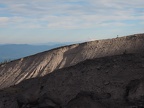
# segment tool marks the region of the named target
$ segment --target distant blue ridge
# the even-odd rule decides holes
[[[69,44],[67,43],[57,43],[59,44],[47,45],[36,45],[20,44],[10,44],[0,45],[0,62],[2,62],[6,60],[12,60],[28,56],[41,52],[45,51],[58,47],[63,46]]]

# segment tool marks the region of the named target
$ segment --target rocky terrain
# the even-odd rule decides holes
[[[55,70],[74,65],[85,60],[90,59],[102,57],[115,55],[119,55],[125,53],[129,53],[142,52],[144,49],[144,34],[136,34],[134,35],[117,38],[111,39],[99,40],[77,44],[66,46],[59,48],[47,51],[31,56],[17,60],[11,62],[6,64],[0,65],[0,88],[3,88],[11,86],[19,83],[24,80],[41,76],[43,76],[52,72]]]
[[[31,79],[23,81],[17,85],[7,88],[1,89],[0,96],[0,108],[143,108],[144,106],[144,54],[140,54],[127,54],[115,56],[99,58],[85,61],[77,64],[73,66],[57,70],[45,76],[38,78]]]
[[[0,108],[144,108],[144,34],[137,34],[135,35],[112,39],[100,40],[67,46],[55,49],[41,53],[21,59],[5,64],[1,65],[0,72],[1,75],[0,80],[1,87],[0,94]]]

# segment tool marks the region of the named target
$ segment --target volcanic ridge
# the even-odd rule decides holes
[[[110,39],[99,40],[65,46],[40,53],[30,56],[6,63],[0,65],[0,108],[144,108],[144,34],[136,34],[127,36]]]

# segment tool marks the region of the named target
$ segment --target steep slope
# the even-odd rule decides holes
[[[1,65],[0,68],[0,88],[2,88],[17,84],[22,81],[26,79],[32,78],[40,76],[43,76],[55,70],[71,66],[87,59],[91,59],[96,58],[107,56],[118,55],[124,53],[128,53],[143,52],[144,50],[144,34],[135,34],[137,35],[132,35],[127,37],[123,37],[111,39],[102,40],[98,40],[90,42],[86,42],[86,43],[72,45],[59,48],[48,51],[31,56],[24,58],[19,59],[9,63]]]
[[[0,108],[143,108],[144,106],[144,52],[137,54],[126,54],[115,56],[99,58],[84,61],[73,66],[57,70],[43,77],[26,80],[22,82],[15,86],[1,90],[0,95]]]

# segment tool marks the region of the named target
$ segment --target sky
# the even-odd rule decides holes
[[[0,0],[0,44],[9,44],[13,43],[18,44],[33,44],[53,42],[72,42],[87,41],[100,39],[113,38],[117,37],[117,35],[122,36],[140,33],[144,33],[144,0]]]

